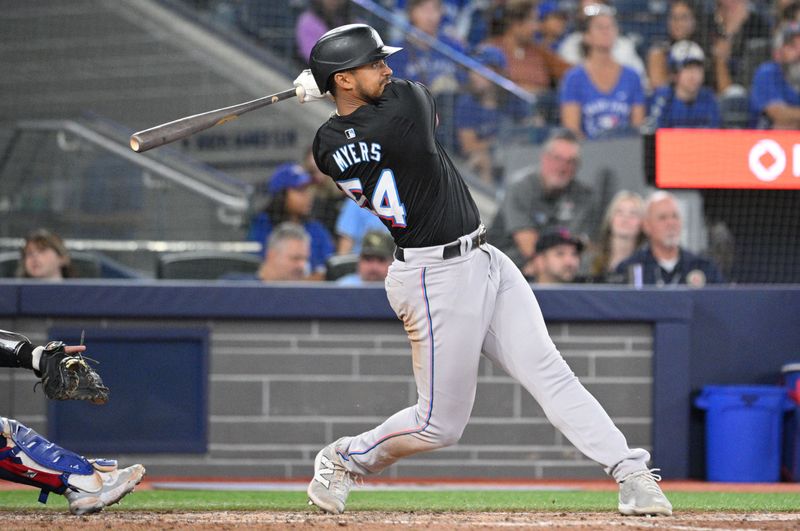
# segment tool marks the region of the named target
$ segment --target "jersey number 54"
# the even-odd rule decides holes
[[[350,179],[337,181],[337,185],[344,191],[346,195],[355,201],[360,207],[369,209],[374,214],[391,222],[393,227],[406,227],[406,210],[399,196],[393,172],[391,169],[383,169],[378,179],[370,200],[364,195],[362,183],[359,179]]]

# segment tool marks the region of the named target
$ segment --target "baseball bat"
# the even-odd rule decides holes
[[[182,118],[134,133],[130,138],[130,146],[133,151],[140,153],[148,150],[189,136],[193,134],[233,120],[243,114],[295,96],[302,97],[305,89],[299,86],[278,93],[235,105]]]

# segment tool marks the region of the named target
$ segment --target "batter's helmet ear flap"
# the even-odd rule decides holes
[[[319,39],[312,49],[310,56],[310,68],[321,93],[329,92],[333,74],[383,59],[403,49],[402,48],[386,46],[375,29],[365,24],[350,24],[330,30]]]

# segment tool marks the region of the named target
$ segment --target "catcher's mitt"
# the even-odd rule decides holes
[[[41,377],[41,383],[47,398],[61,400],[88,400],[96,404],[105,404],[109,397],[109,390],[104,384],[99,374],[92,369],[80,354],[70,355],[65,352],[65,344],[60,341],[52,341],[45,346],[39,363],[39,370],[35,373]]]

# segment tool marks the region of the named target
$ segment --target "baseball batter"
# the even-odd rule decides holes
[[[485,241],[485,231],[468,188],[434,135],[438,120],[433,97],[423,85],[394,78],[384,59],[401,49],[385,46],[377,32],[368,25],[354,24],[333,29],[319,39],[311,53],[311,66],[294,81],[305,90],[301,103],[323,98],[330,91],[336,103],[336,112],[318,131],[314,141],[314,157],[320,169],[332,178],[350,198],[379,217],[389,229],[397,246],[385,285],[390,304],[405,326],[412,348],[413,367],[418,393],[418,403],[398,412],[371,431],[337,440],[316,455],[314,477],[307,489],[310,501],[326,512],[342,513],[352,484],[358,477],[377,473],[404,457],[457,443],[469,419],[475,397],[480,354],[484,355],[523,385],[544,409],[549,420],[583,453],[603,466],[620,484],[619,510],[624,514],[670,515],[673,509],[656,482],[660,478],[647,468],[648,451],[628,448],[626,440],[597,401],[583,387],[549,338],[542,314],[530,286],[510,259]]]
[[[78,515],[95,513],[117,502],[132,491],[146,473],[144,467],[138,464],[119,470],[116,460],[88,459],[56,445],[16,420],[0,416],[0,479],[41,488],[39,501],[45,503],[50,492],[63,495],[68,499],[70,513]],[[0,367],[20,367],[39,372],[42,357],[48,355],[48,349],[61,347],[68,356],[83,351],[85,346],[63,346],[60,342],[42,346],[34,346],[25,336],[0,329]]]

